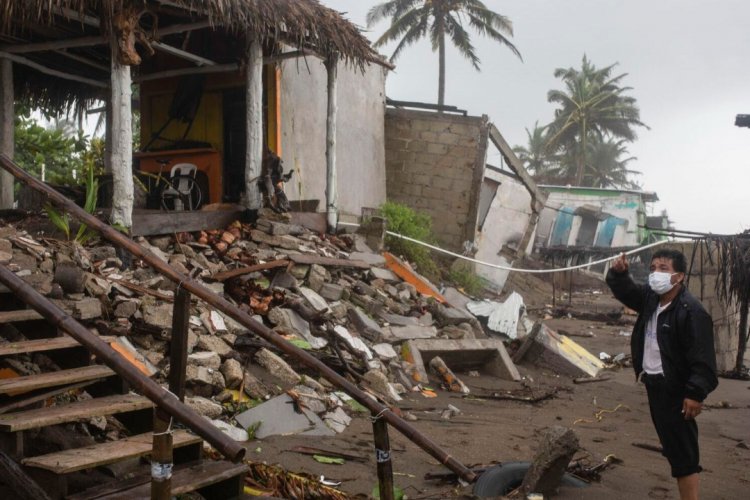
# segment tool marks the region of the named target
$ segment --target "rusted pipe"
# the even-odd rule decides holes
[[[243,458],[246,450],[243,446],[227,436],[165,389],[142,373],[107,343],[91,332],[52,302],[46,298],[4,266],[0,265],[0,282],[9,288],[17,297],[37,311],[51,324],[63,330],[87,348],[99,359],[104,362],[124,379],[136,390],[150,399],[172,417],[179,421],[194,431],[218,450],[226,457],[236,462]]]
[[[398,431],[464,480],[472,483],[476,478],[476,474],[426,436],[391,411],[385,406],[374,400],[355,385],[347,380],[317,358],[288,342],[273,331],[258,322],[225,299],[217,295],[189,277],[177,271],[157,257],[151,252],[105,223],[85,211],[56,191],[24,171],[4,155],[0,155],[0,166],[29,187],[46,195],[50,201],[100,233],[106,239],[144,261],[157,271],[215,308],[233,318],[252,332],[275,346],[281,351],[295,358],[343,390],[374,414],[379,415]]]

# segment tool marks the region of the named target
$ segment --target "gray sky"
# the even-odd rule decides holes
[[[630,166],[644,173],[637,178],[646,190],[656,191],[661,200],[654,208],[666,208],[677,229],[734,234],[750,227],[750,128],[734,127],[735,114],[750,112],[750,3],[746,0],[719,0],[710,2],[695,0],[524,0],[508,1],[484,0],[487,7],[512,19],[516,35],[512,39],[524,58],[522,63],[508,49],[475,35],[473,41],[483,65],[479,74],[451,48],[447,56],[446,104],[455,105],[477,115],[488,114],[511,145],[526,144],[525,128],[550,122],[554,107],[546,101],[547,90],[562,87],[552,74],[556,67],[579,67],[584,52],[599,67],[619,61],[619,72],[630,74],[623,83],[635,88],[631,93],[640,103],[642,119],[652,130],[641,129],[638,140],[628,148],[639,159]],[[396,61],[397,69],[388,77],[387,94],[393,99],[437,102],[437,56],[426,41],[411,47]],[[365,14],[376,0],[322,0],[324,4],[343,12],[356,24],[365,26]],[[366,34],[373,40],[388,26],[383,21]],[[380,50],[390,57],[393,46]]]

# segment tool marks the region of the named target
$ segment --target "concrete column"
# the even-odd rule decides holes
[[[246,146],[245,169],[245,193],[243,204],[248,210],[259,210],[262,205],[262,199],[258,184],[262,171],[263,143],[263,128],[262,123],[263,111],[263,86],[262,81],[263,59],[262,45],[257,41],[253,41],[249,46],[246,80]]]
[[[0,59],[0,153],[4,154],[12,159],[14,155],[14,96],[12,62],[7,59]],[[0,209],[9,209],[13,207],[14,197],[14,177],[9,173],[0,169]]]
[[[111,67],[111,148],[109,152],[109,162],[113,178],[112,223],[128,229],[132,228],[132,215],[134,199],[134,188],[132,172],[132,124],[131,91],[132,80],[130,66],[118,64],[114,49]]]
[[[333,233],[336,231],[338,219],[338,205],[336,155],[337,106],[337,57],[333,56],[326,61],[327,77],[327,107],[326,130],[326,170],[327,174],[326,193],[326,204],[327,224],[329,233]]]

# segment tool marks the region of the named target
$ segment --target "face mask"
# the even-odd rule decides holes
[[[669,273],[663,272],[652,272],[649,276],[649,285],[652,290],[659,295],[667,294],[675,285],[671,283],[671,277],[674,275]]]

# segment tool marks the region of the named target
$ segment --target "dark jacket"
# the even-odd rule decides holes
[[[659,346],[665,379],[671,388],[685,397],[702,402],[706,397],[718,384],[716,373],[716,360],[714,346],[712,318],[705,310],[700,302],[683,287],[668,307],[659,316],[657,322],[657,341]],[[631,339],[631,349],[633,364],[637,377],[641,375],[644,350],[646,325],[658,306],[659,296],[647,286],[635,284],[628,272],[618,273],[610,269],[607,275],[606,280],[615,297],[626,306],[639,313]]]

